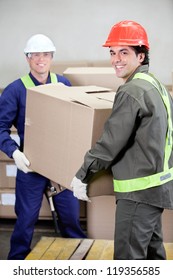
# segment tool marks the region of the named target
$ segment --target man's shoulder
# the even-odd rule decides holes
[[[13,91],[21,89],[23,86],[23,84],[20,78],[19,78],[15,80],[10,83],[5,87],[4,91]]]
[[[71,86],[71,84],[69,80],[65,77],[59,74],[56,74],[58,79],[58,82],[60,82],[68,86]]]

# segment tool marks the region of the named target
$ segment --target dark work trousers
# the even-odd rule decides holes
[[[162,260],[166,259],[166,255],[163,243],[162,227],[161,222],[161,216],[164,209],[156,207],[146,204],[122,199],[118,200],[116,210],[115,234],[114,243],[114,259],[121,260]]]
[[[23,260],[31,250],[30,247],[34,231],[34,228],[39,216],[39,212],[42,204],[43,196],[47,187],[49,183],[48,179],[36,173],[32,172],[26,174],[18,170],[16,180],[16,195],[15,210],[17,217],[15,225],[14,230],[11,237],[11,245],[9,254],[7,259],[13,260],[17,259],[19,260]],[[67,189],[53,197],[54,202],[54,206],[56,210],[58,217],[58,223],[60,232],[63,237],[78,238],[85,238],[86,236],[82,230],[80,226],[79,217],[79,201],[73,196],[73,192]]]

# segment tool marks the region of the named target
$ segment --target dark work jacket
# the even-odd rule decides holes
[[[18,146],[16,142],[10,137],[10,129],[12,125],[16,127],[20,140],[20,148],[21,152],[23,150],[24,136],[25,108],[26,110],[26,99],[27,91],[24,85],[21,80],[22,79],[17,79],[6,87],[2,93],[0,97],[0,149],[10,157],[12,157],[13,152],[15,151]],[[57,80],[62,83],[68,86],[71,86],[70,82],[66,78],[62,76],[57,74]],[[30,76],[36,86],[41,85],[33,76],[30,72]],[[49,75],[46,84],[51,83],[50,74]],[[38,115],[39,113],[39,107],[38,109]]]
[[[153,85],[146,80],[138,79],[133,79],[134,75],[139,72],[144,73],[148,73],[148,66],[144,65],[137,68],[133,75],[128,79],[124,85],[120,86],[116,94],[111,115],[105,124],[103,134],[92,149],[86,153],[84,163],[75,176],[87,184],[94,174],[100,170],[111,168],[113,177],[118,180],[125,180],[148,176],[159,172],[163,171],[164,156],[167,127],[167,114],[165,106],[159,93]],[[144,190],[122,193],[116,192],[116,199],[127,199],[152,205],[163,208],[173,209],[173,180],[163,185]],[[173,167],[173,152],[169,161],[169,167]],[[173,108],[172,99],[170,95],[171,112],[173,117]]]

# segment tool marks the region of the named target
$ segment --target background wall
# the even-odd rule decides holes
[[[150,52],[150,71],[156,74],[159,79],[164,83],[168,85],[172,83],[171,72],[173,68],[173,0],[125,0],[121,1],[117,0],[21,0],[0,0],[0,88],[4,87],[10,82],[29,71],[23,52],[26,42],[31,35],[38,33],[43,33],[51,38],[54,42],[57,48],[57,52],[53,61],[82,60],[109,60],[109,53],[107,48],[103,48],[102,45],[105,41],[112,25],[121,20],[129,19],[137,21],[144,26],[148,34],[151,49]]]

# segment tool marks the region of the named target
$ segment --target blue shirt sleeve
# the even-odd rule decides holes
[[[67,86],[71,86],[71,84],[69,80],[65,77],[61,75],[57,74],[58,80],[58,82],[60,82],[66,85]]]

